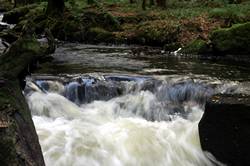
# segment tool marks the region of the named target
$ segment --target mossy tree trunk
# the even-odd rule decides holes
[[[142,9],[145,10],[146,10],[146,0],[142,0]]]
[[[135,0],[129,0],[130,4],[134,4],[135,2]]]
[[[155,4],[154,0],[150,0],[150,6],[154,6]]]
[[[11,45],[8,51],[4,54],[0,56],[0,157],[1,165],[18,165],[41,166],[45,166],[41,149],[32,119],[30,111],[24,97],[22,93],[22,86],[24,78],[29,69],[29,66],[36,63],[39,59],[44,57],[48,53],[55,51],[49,47],[41,46],[39,42],[35,39],[34,39],[32,34],[29,35],[25,33],[22,34],[24,35]],[[48,41],[52,40],[49,36]]]
[[[48,3],[46,13],[47,15],[56,16],[61,16],[63,14],[65,6],[64,1],[65,0],[48,0]]]

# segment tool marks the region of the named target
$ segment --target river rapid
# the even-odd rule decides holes
[[[53,55],[54,61],[50,64],[43,64],[38,71],[26,79],[27,84],[24,93],[30,108],[45,160],[46,165],[51,166],[139,166],[203,166],[222,165],[210,154],[201,150],[198,131],[198,123],[203,114],[205,102],[211,95],[219,93],[237,93],[250,94],[250,69],[246,65],[226,62],[215,62],[207,60],[201,60],[196,57],[190,58],[179,55],[166,53],[156,48],[117,46],[98,46],[67,43],[61,44]]]

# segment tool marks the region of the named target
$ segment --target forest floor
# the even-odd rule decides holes
[[[129,4],[129,2],[107,2],[103,3],[99,2],[93,5],[87,5],[85,1],[75,0],[70,0],[66,2],[66,9],[63,18],[46,18],[47,22],[42,15],[46,9],[46,3],[44,2],[28,6],[29,11],[24,14],[15,14],[19,17],[14,19],[11,15],[7,20],[16,20],[17,27],[13,29],[16,32],[21,31],[26,20],[32,18],[35,24],[38,32],[47,26],[52,32],[55,37],[61,40],[94,43],[129,44],[136,44],[162,47],[166,50],[173,51],[181,47],[187,47],[187,53],[196,53],[211,52],[210,46],[212,38],[211,38],[213,31],[222,28],[230,28],[235,24],[240,24],[250,22],[250,1],[246,0],[236,4],[231,4],[225,1],[220,0],[212,1],[183,1],[171,0],[167,1],[167,7],[164,9],[154,6],[145,8],[147,10],[142,10],[140,3]],[[225,50],[225,46],[217,49]],[[245,42],[241,45],[249,44]],[[237,46],[237,51],[232,52],[237,52],[239,48]],[[22,9],[18,11],[21,13]],[[247,49],[246,53],[249,53]]]

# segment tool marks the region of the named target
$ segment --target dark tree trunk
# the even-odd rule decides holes
[[[154,0],[150,0],[150,6],[154,6],[155,4]]]
[[[146,0],[143,0],[142,3],[142,9],[145,10],[146,10]]]
[[[64,11],[65,6],[64,1],[65,0],[48,0],[48,3],[46,13],[47,15],[51,15],[55,16],[62,15]]]
[[[166,0],[156,0],[157,4],[157,6],[164,9],[165,7],[166,9]]]
[[[87,0],[87,4],[90,5],[95,4],[95,1],[93,0]]]

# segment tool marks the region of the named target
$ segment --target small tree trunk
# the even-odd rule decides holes
[[[62,15],[64,11],[65,6],[64,1],[65,0],[48,0],[48,3],[46,13],[47,15],[51,15],[55,16]]]
[[[155,4],[154,0],[150,0],[150,6],[154,6]]]
[[[165,7],[166,9],[166,0],[156,0],[157,4],[157,6],[164,9]]]
[[[142,9],[145,10],[146,10],[146,0],[143,0],[142,3]]]
[[[90,5],[94,4],[96,2],[93,0],[87,0],[87,4]]]

